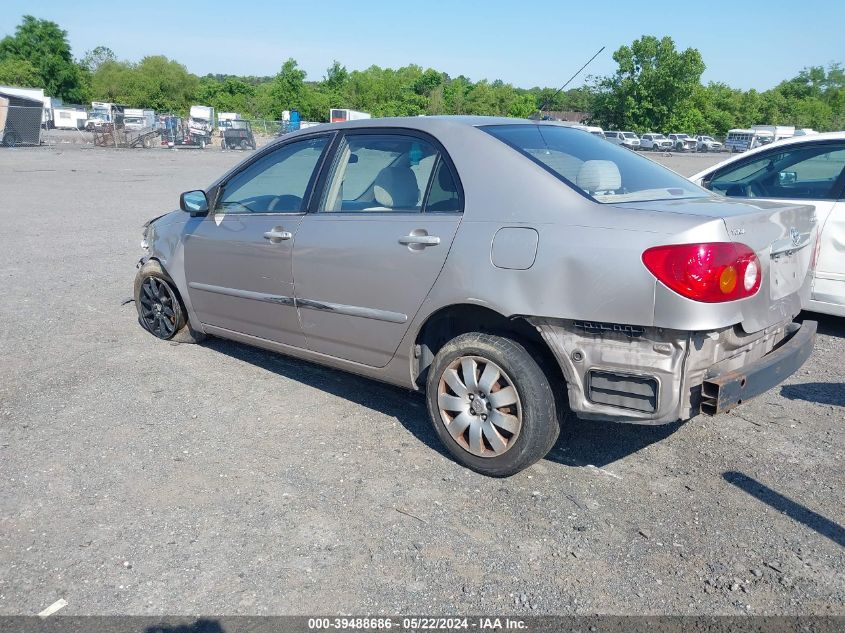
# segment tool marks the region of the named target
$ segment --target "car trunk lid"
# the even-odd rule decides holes
[[[811,279],[811,265],[817,237],[815,208],[811,205],[774,203],[769,201],[747,200],[741,201],[716,197],[706,197],[698,199],[670,200],[628,203],[620,206],[651,211],[661,211],[721,219],[724,223],[728,239],[749,246],[759,258],[762,269],[762,280],[760,289],[754,296],[740,300],[743,329],[748,332],[755,332],[794,316],[808,296]]]

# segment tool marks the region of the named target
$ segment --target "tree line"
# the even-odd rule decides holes
[[[590,77],[584,86],[560,92],[548,87],[519,88],[502,81],[473,80],[414,65],[396,69],[377,67],[350,71],[336,60],[319,80],[310,80],[294,59],[285,60],[276,76],[194,75],[183,65],[164,56],[150,55],[136,62],[119,60],[112,50],[100,46],[74,59],[65,32],[55,23],[26,15],[13,33],[0,40],[0,84],[41,87],[66,103],[86,103],[93,100],[119,102],[131,107],[149,107],[161,112],[185,113],[191,104],[211,105],[219,111],[236,111],[249,118],[280,120],[283,110],[298,110],[304,120],[326,121],[330,108],[350,108],[381,116],[414,116],[424,114],[470,114],[521,117],[536,116],[541,105],[548,111],[573,111],[589,113],[589,122],[610,129],[697,133],[723,135],[731,128],[762,124],[784,124],[824,131],[845,128],[845,70],[840,63],[809,67],[768,91],[738,90],[720,82],[701,83],[705,65],[698,49],[678,50],[670,37],[643,36],[613,53],[617,72],[607,77]]]

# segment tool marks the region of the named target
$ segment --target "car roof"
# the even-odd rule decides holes
[[[434,115],[436,116],[392,117],[362,119],[333,123],[322,123],[316,126],[312,126],[288,133],[275,140],[273,144],[302,135],[348,129],[406,128],[430,133],[436,137],[440,134],[446,134],[457,127],[477,127],[491,125],[534,125],[568,127],[572,127],[572,123],[568,122],[535,120],[505,117],[462,115]]]
[[[845,131],[821,133],[806,135],[801,135],[775,141],[738,154],[705,169],[689,178],[691,180],[697,180],[704,177],[726,165],[742,160],[769,150],[774,147],[779,148],[786,147],[797,144],[812,144],[818,142],[841,140],[845,140]]]

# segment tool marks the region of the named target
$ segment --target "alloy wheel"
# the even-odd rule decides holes
[[[518,393],[512,380],[503,369],[493,362],[480,356],[462,356],[453,361],[444,371],[440,378],[438,392],[438,403],[441,420],[454,440],[471,454],[481,457],[498,457],[512,448],[520,433],[522,426],[522,409]]]
[[[177,318],[175,309],[176,305],[176,298],[170,286],[164,281],[150,275],[142,283],[140,295],[140,315],[146,329],[158,337],[164,339],[170,339],[175,332]]]

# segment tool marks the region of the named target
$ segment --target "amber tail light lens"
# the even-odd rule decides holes
[[[643,263],[656,278],[670,289],[687,298],[706,303],[726,302],[753,296],[759,289],[761,282],[761,266],[758,258],[751,248],[741,243],[725,242],[710,242],[659,246],[648,249],[642,255]]]

